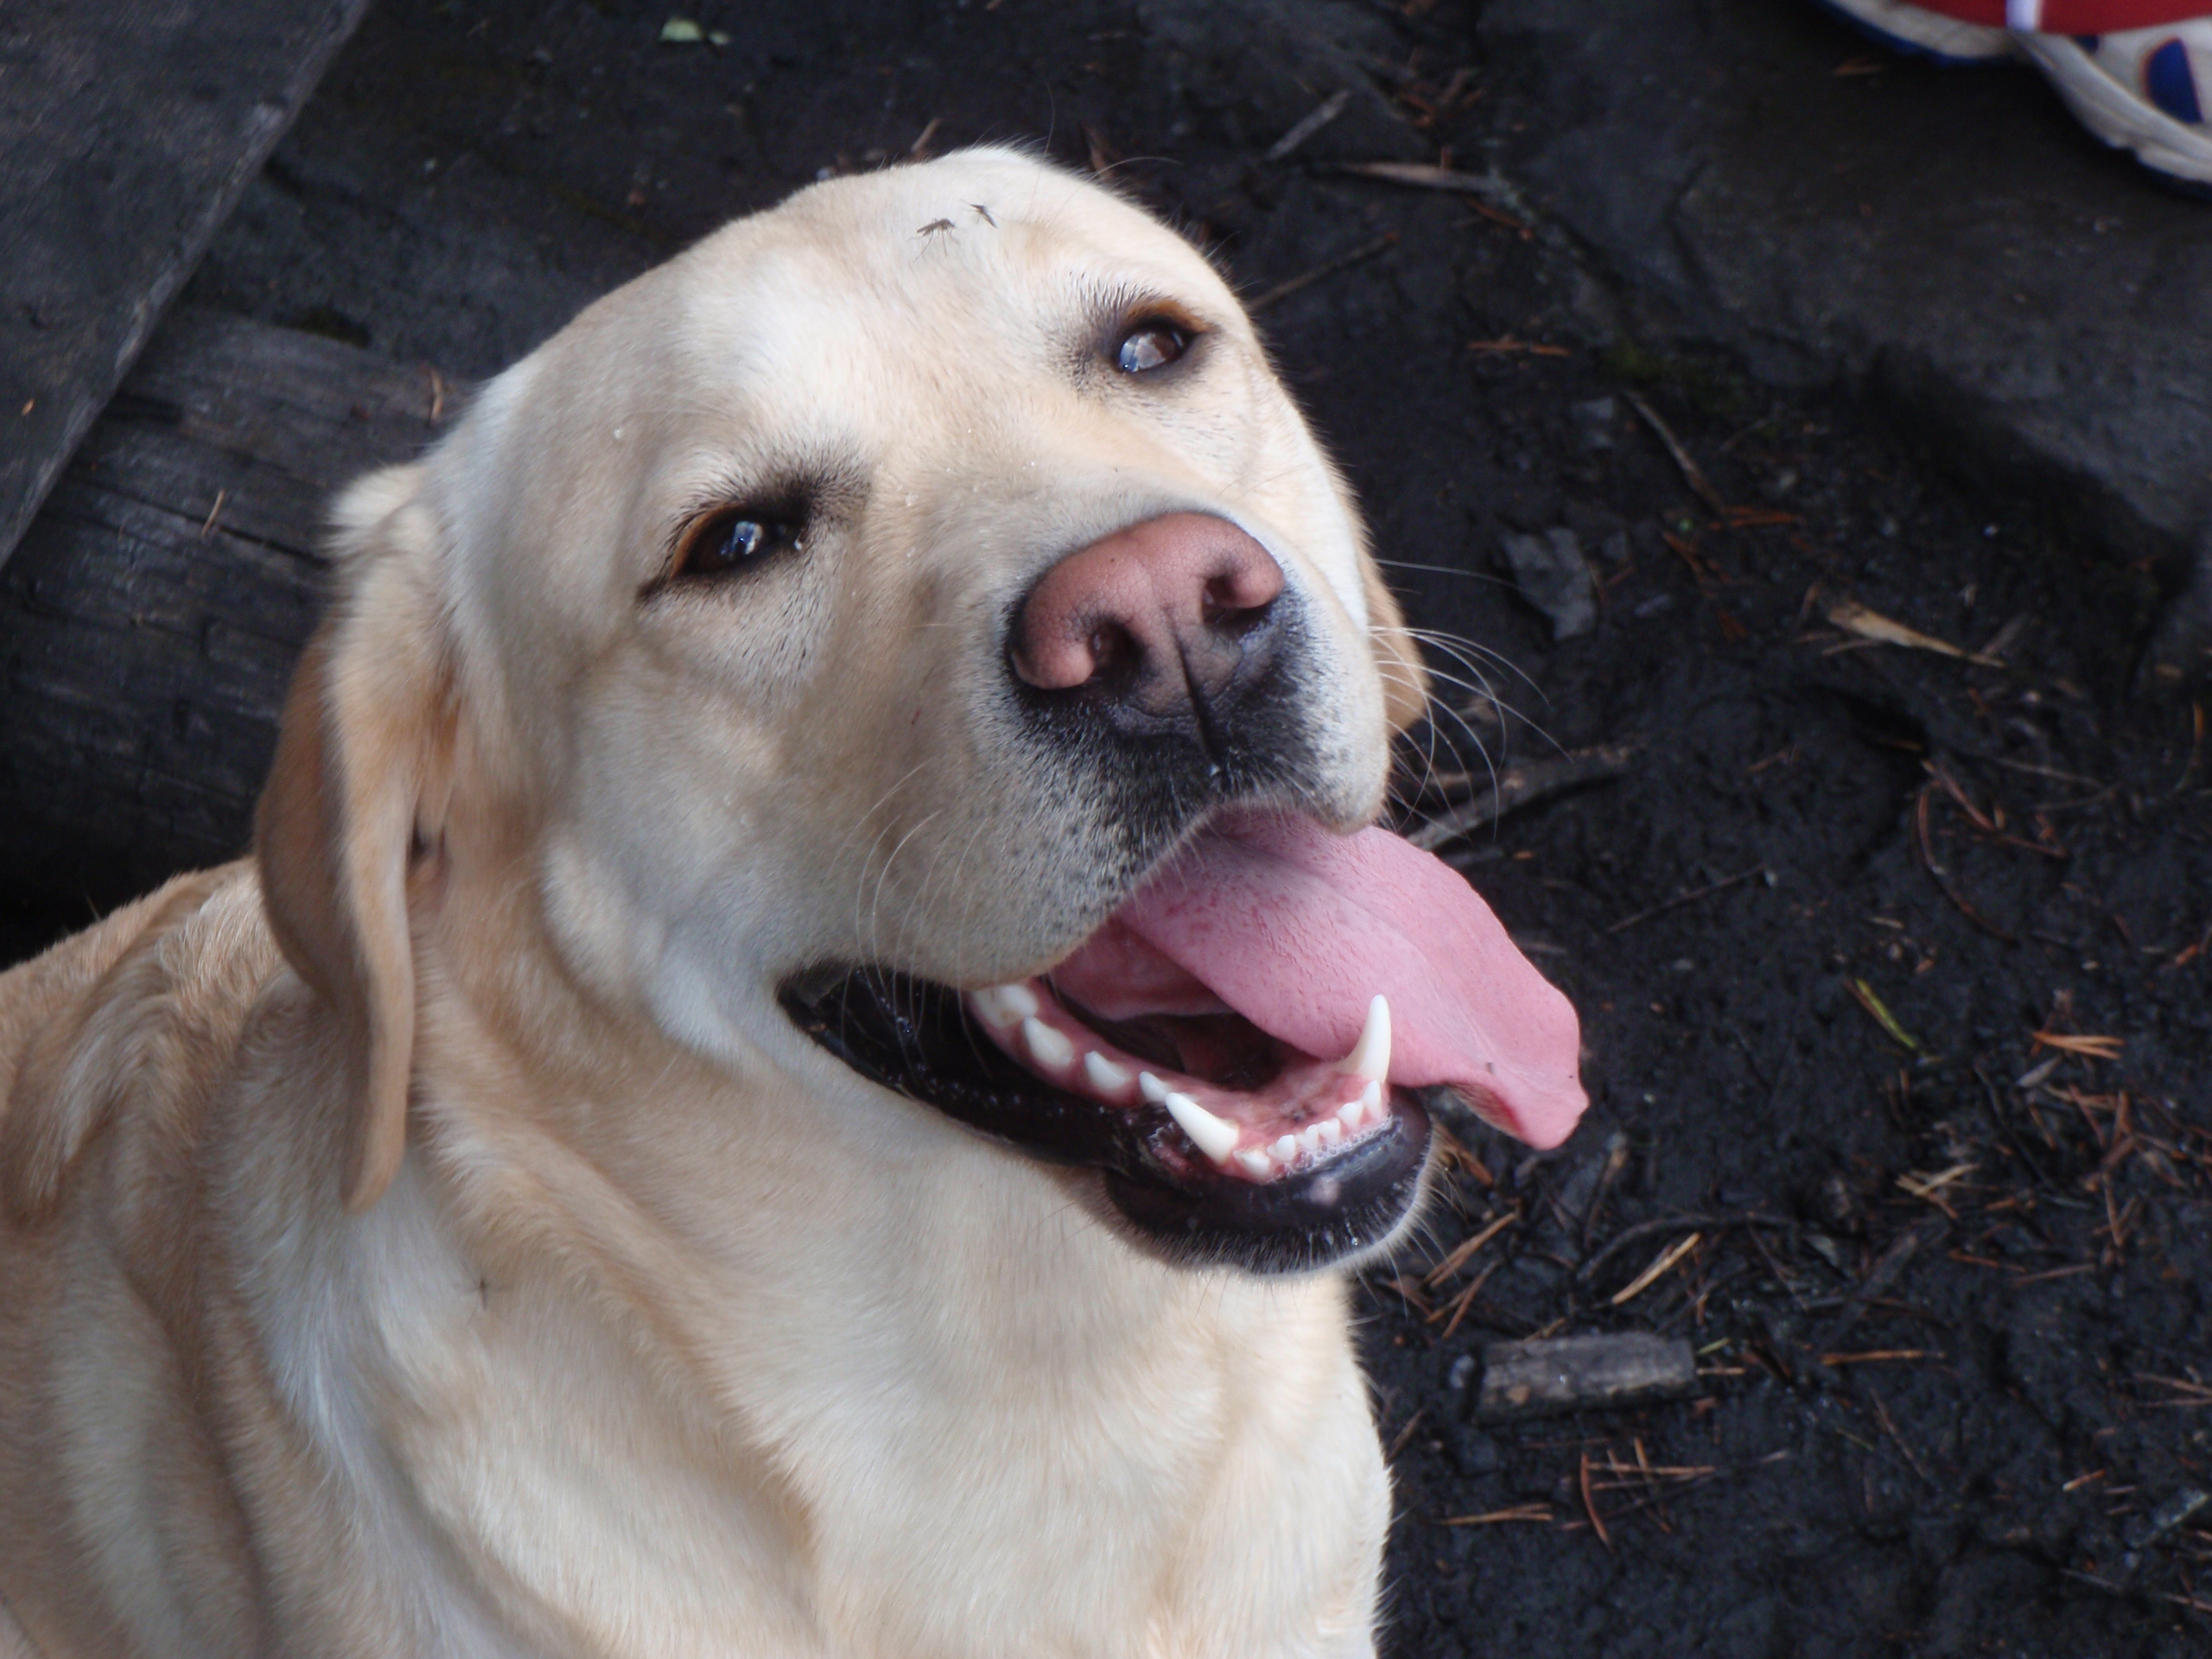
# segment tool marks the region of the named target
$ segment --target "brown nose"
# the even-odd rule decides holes
[[[1014,670],[1028,685],[1053,692],[1092,688],[1148,715],[1169,715],[1217,702],[1262,650],[1266,622],[1284,584],[1281,569],[1261,543],[1219,517],[1185,512],[1154,518],[1106,537],[1065,557],[1048,570],[1020,607],[1011,644]]]

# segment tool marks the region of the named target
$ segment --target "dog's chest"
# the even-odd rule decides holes
[[[652,1363],[652,1344],[587,1316],[562,1286],[505,1287],[416,1379],[429,1388],[399,1432],[425,1504],[529,1627],[554,1621],[620,1652],[624,1636],[650,1630],[654,1650],[789,1655],[1363,1653],[1388,1495],[1336,1288],[1143,1271],[1048,1283],[1031,1265],[1014,1291],[969,1257],[951,1272],[884,1267],[868,1288],[812,1284],[803,1299],[775,1294],[731,1323],[734,1345],[689,1376]]]

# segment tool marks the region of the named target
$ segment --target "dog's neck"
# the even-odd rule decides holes
[[[341,1222],[322,1277],[283,1289],[264,1312],[271,1343],[290,1342],[294,1376],[373,1379],[349,1411],[328,1412],[329,1459],[383,1525],[416,1532],[420,1559],[459,1563],[423,1617],[464,1643],[481,1620],[537,1641],[550,1630],[620,1632],[642,1608],[748,1654],[979,1652],[1090,1651],[1102,1631],[1154,1630],[1160,1654],[1205,1651],[1205,1630],[1282,1625],[1285,1651],[1364,1652],[1373,1588],[1366,1570],[1389,1504],[1351,1352],[1341,1281],[1193,1273],[1141,1256],[1098,1216],[1079,1177],[1049,1171],[861,1080],[806,1043],[712,1065],[593,1001],[549,952],[483,963],[430,925],[418,931],[417,1099],[402,1176],[374,1211]],[[1332,1560],[1311,1562],[1307,1503],[1371,1524],[1327,1530]],[[372,1468],[376,1444],[397,1453],[397,1481]],[[302,1319],[306,1303],[349,1309],[343,1319]],[[1341,1649],[1311,1645],[1320,1627],[1341,1632]],[[917,1577],[932,1556],[957,1568]]]

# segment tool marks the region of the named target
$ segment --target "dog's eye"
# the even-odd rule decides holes
[[[1179,359],[1187,348],[1187,336],[1179,329],[1164,322],[1152,321],[1139,326],[1121,340],[1116,357],[1118,367],[1126,373],[1137,374],[1160,368]]]
[[[699,521],[685,539],[675,567],[676,575],[713,576],[734,571],[785,549],[798,549],[801,533],[798,524],[745,507],[719,510]]]

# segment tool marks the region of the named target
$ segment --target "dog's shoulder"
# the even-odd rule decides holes
[[[230,1059],[246,1016],[280,961],[250,861],[181,877],[0,977],[0,1207],[19,1225],[37,1224],[56,1208],[73,1166],[87,1147],[128,1111],[164,1139],[184,1133]]]

